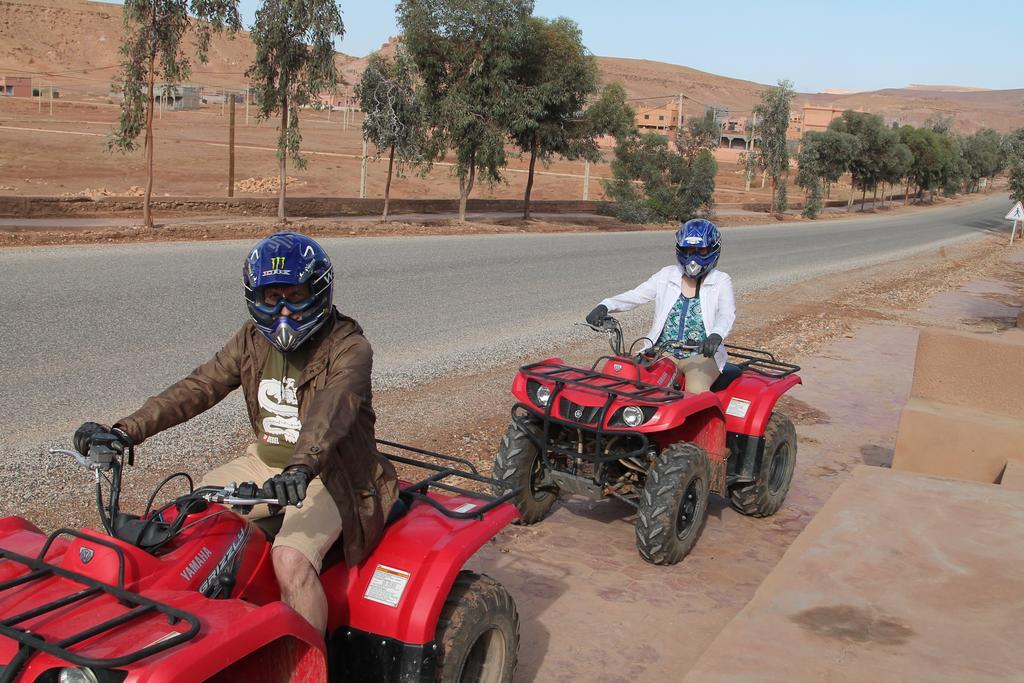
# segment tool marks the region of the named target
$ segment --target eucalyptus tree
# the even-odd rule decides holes
[[[400,176],[404,167],[413,166],[426,167],[424,114],[417,87],[415,66],[405,50],[400,47],[392,60],[379,54],[372,55],[355,89],[362,110],[366,115],[362,127],[364,137],[380,150],[388,149],[388,168],[382,217],[385,223],[388,219],[391,183],[396,159]]]
[[[584,113],[587,101],[598,91],[598,70],[595,62],[582,43],[582,35],[577,23],[563,17],[553,20],[529,17],[526,45],[519,58],[518,84],[523,89],[527,102],[521,116],[513,117],[510,136],[518,148],[529,155],[528,175],[525,192],[523,218],[530,219],[530,203],[537,159],[546,165],[557,155],[569,160],[585,159],[594,163],[600,159],[600,152],[595,137],[595,130],[588,124]]]
[[[488,182],[499,182],[507,162],[505,143],[514,126],[529,113],[531,100],[517,78],[522,53],[527,43],[530,17],[533,9],[533,0],[401,0],[396,9],[404,44],[417,68],[422,83],[423,103],[429,132],[430,158],[440,160],[451,150],[454,154],[454,172],[459,180],[459,221],[465,220],[467,202],[478,177]]]
[[[301,136],[298,117],[301,107],[309,104],[323,92],[335,90],[339,79],[335,59],[334,43],[344,35],[344,26],[339,8],[334,0],[264,0],[250,32],[256,52],[254,62],[245,73],[252,83],[251,91],[255,97],[258,117],[264,120],[276,114],[281,115],[276,151],[279,162],[279,190],[278,219],[286,221],[285,203],[287,179],[287,161],[290,154],[294,166],[301,170],[307,166],[307,160],[300,154]]]
[[[137,148],[138,137],[144,132],[147,177],[143,203],[143,222],[146,227],[152,227],[151,200],[153,185],[154,135],[153,130],[155,80],[160,79],[164,85],[164,94],[176,84],[187,81],[191,73],[191,61],[183,43],[190,31],[194,32],[196,44],[195,56],[201,63],[206,61],[212,33],[227,29],[234,33],[241,25],[236,0],[125,0],[123,7],[124,34],[120,48],[121,64],[114,86],[123,95],[118,123],[107,142],[110,151],[132,152]]]
[[[785,211],[785,178],[789,169],[789,155],[786,136],[790,120],[791,103],[795,93],[789,80],[780,80],[776,86],[769,87],[761,96],[761,102],[753,108],[753,117],[757,120],[761,145],[751,151],[751,157],[759,168],[767,172],[772,181],[772,192],[771,213],[779,213]]]

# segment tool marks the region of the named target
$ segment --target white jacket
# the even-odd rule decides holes
[[[680,286],[683,270],[678,264],[663,268],[638,287],[600,302],[611,313],[628,311],[654,299],[655,305],[653,323],[646,337],[654,342],[659,339],[671,311],[681,293]],[[735,321],[735,309],[734,294],[730,275],[713,268],[704,278],[699,290],[703,322],[707,336],[715,332],[726,340]],[[715,359],[720,371],[725,367],[727,352],[724,342],[715,354]],[[651,346],[652,342],[645,342],[643,349]]]

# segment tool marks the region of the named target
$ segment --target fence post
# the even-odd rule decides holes
[[[361,172],[360,179],[360,191],[359,198],[366,198],[366,185],[368,160],[367,153],[367,140],[363,136],[362,143]]]

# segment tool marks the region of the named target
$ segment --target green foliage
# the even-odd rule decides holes
[[[425,153],[425,138],[426,134],[423,107],[417,91],[415,66],[404,49],[399,49],[393,60],[376,53],[371,56],[359,82],[355,87],[355,94],[360,102],[361,109],[366,115],[362,127],[364,137],[379,149],[389,150],[393,147],[400,174],[404,165],[427,165],[429,161]]]
[[[687,162],[692,163],[702,151],[714,149],[718,147],[721,128],[717,122],[713,111],[707,111],[703,118],[691,118],[676,132],[676,146],[680,153]]]
[[[278,113],[283,118],[278,138],[277,155],[282,160],[291,155],[293,163],[299,169],[305,168],[307,162],[300,155],[299,109],[308,104],[322,92],[334,90],[339,79],[335,62],[334,40],[343,37],[344,27],[340,11],[334,0],[264,0],[250,32],[256,52],[254,62],[246,72],[257,106],[257,116],[264,120]]]
[[[826,161],[824,156],[823,139],[827,134],[815,131],[810,131],[802,139],[797,161],[798,165],[796,184],[807,191],[802,215],[807,218],[815,219],[822,209],[822,178]]]
[[[398,22],[403,32],[403,41],[416,66],[423,84],[423,100],[430,129],[430,145],[433,158],[440,159],[451,149],[455,155],[455,173],[460,180],[460,219],[464,220],[465,204],[477,173],[486,181],[500,182],[506,162],[505,140],[509,131],[521,125],[523,119],[535,113],[536,102],[519,83],[521,53],[528,40],[528,21],[533,9],[533,0],[401,0],[397,7]]]
[[[1004,168],[1005,159],[1002,153],[1002,138],[997,132],[991,129],[983,129],[963,139],[962,144],[962,149],[965,166],[965,178],[968,192],[976,192],[982,178],[994,176]]]
[[[123,94],[119,121],[107,143],[108,150],[126,152],[136,150],[138,137],[151,121],[152,101],[149,95],[149,82],[159,80],[169,85],[187,81],[191,72],[191,62],[182,45],[183,36],[191,29],[197,33],[197,49],[195,57],[201,62],[206,61],[211,33],[227,28],[234,31],[241,27],[236,0],[125,0],[123,11],[124,35],[120,49],[121,67],[113,88]]]
[[[780,195],[777,189],[780,179],[789,171],[789,156],[786,137],[790,119],[790,108],[792,99],[795,93],[789,80],[780,80],[777,85],[769,88],[761,94],[761,102],[754,107],[753,114],[757,121],[757,127],[761,140],[761,145],[752,151],[752,159],[757,168],[766,171],[772,179],[773,189],[773,200],[771,210],[774,213],[784,210],[779,208],[778,201]]]
[[[527,23],[526,47],[520,52],[517,80],[524,93],[526,107],[520,116],[514,118],[510,130],[512,139],[523,152],[533,153],[546,164],[555,154],[573,160],[583,158],[596,162],[600,156],[594,136],[584,120],[583,114],[587,99],[598,90],[596,62],[583,45],[580,29],[572,20],[563,17],[553,20],[530,17]]]
[[[671,149],[665,137],[654,133],[648,133],[641,135],[631,135],[618,141],[612,166],[613,180],[604,182],[606,194],[613,200],[612,213],[627,222],[661,222],[669,220],[683,221],[693,217],[710,215],[713,208],[713,196],[717,165],[710,151],[702,148],[692,160]]]
[[[1018,157],[1011,158],[1008,186],[1011,200],[1024,202],[1024,157]]]
[[[597,136],[604,135],[613,135],[617,140],[627,137],[635,132],[635,111],[628,103],[625,88],[618,82],[613,82],[608,84],[602,89],[598,98],[585,112],[585,118],[592,134]]]
[[[884,160],[890,147],[898,141],[897,133],[885,125],[880,116],[848,110],[843,112],[842,116],[832,121],[829,127],[831,131],[853,135],[857,141],[856,149],[849,161],[848,170],[851,174],[854,184],[864,192],[875,187],[882,179],[884,172]]]

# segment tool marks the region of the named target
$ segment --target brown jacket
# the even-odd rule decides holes
[[[339,508],[342,521],[345,560],[351,567],[359,563],[379,541],[388,514],[398,495],[395,467],[376,450],[371,388],[372,350],[358,323],[335,310],[332,318],[306,343],[312,346],[298,386],[299,417],[302,426],[291,464],[303,464],[320,476]],[[117,422],[137,443],[161,431],[186,421],[215,405],[241,385],[254,432],[259,419],[258,386],[267,355],[273,347],[250,321],[210,360],[155,397],[150,397],[140,409]]]

